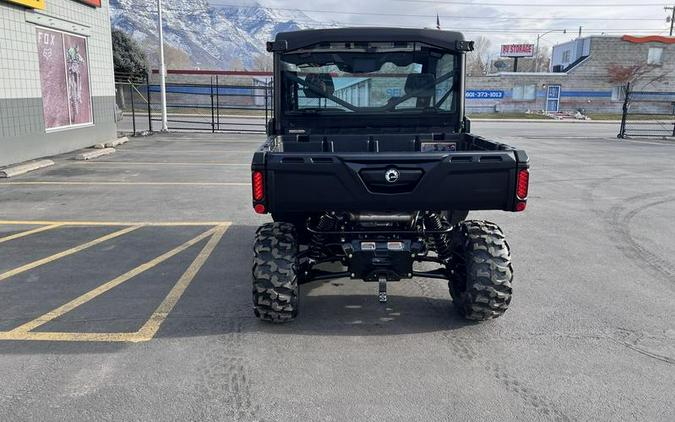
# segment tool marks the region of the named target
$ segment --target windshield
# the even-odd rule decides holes
[[[455,56],[451,53],[418,43],[339,43],[321,45],[282,56],[281,66],[284,106],[286,112],[292,114],[319,113],[423,113],[436,112],[443,113],[454,112],[456,100],[455,94],[457,77]]]

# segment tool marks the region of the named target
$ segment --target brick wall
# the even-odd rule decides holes
[[[114,119],[114,99],[115,95],[108,0],[103,0],[101,8],[95,8],[70,0],[51,0],[46,3],[46,10],[33,10],[0,1],[0,166],[44,156],[62,153],[112,139],[117,134]],[[36,33],[39,27],[87,37],[91,99],[92,103],[93,125],[47,132],[44,121]]]
[[[581,108],[589,112],[601,112],[620,113],[624,100],[616,94],[615,85],[609,82],[608,67],[612,64],[627,66],[646,62],[648,53],[650,47],[663,48],[662,65],[653,66],[650,75],[654,76],[666,74],[663,80],[649,83],[643,82],[634,87],[634,90],[645,94],[638,93],[632,106],[635,111],[651,113],[671,113],[673,108],[671,102],[675,100],[675,44],[668,44],[653,42],[641,44],[624,41],[617,37],[590,37],[590,56],[566,73],[502,73],[494,75],[467,78],[467,89],[480,90],[499,90],[504,92],[504,99],[467,99],[466,103],[468,112],[509,112],[540,111],[546,109],[546,90],[549,85],[561,85],[560,107],[561,111],[574,111]],[[513,95],[514,86],[536,85],[536,98],[531,100],[514,100]]]

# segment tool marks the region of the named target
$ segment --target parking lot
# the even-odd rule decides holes
[[[378,304],[375,285],[347,280],[316,282],[301,287],[300,318],[291,324],[276,327],[256,321],[251,308],[250,266],[252,241],[257,226],[269,219],[251,211],[249,164],[253,150],[262,142],[262,135],[180,133],[135,138],[108,157],[88,162],[72,160],[74,153],[54,158],[57,165],[0,183],[0,420],[154,420],[285,421],[612,420],[675,421],[675,142],[658,140],[616,140],[617,124],[473,122],[475,133],[526,149],[532,162],[530,197],[526,213],[473,212],[470,218],[491,219],[503,228],[510,242],[515,266],[514,301],[504,317],[484,324],[468,324],[455,314],[445,282],[419,279],[390,284],[388,304]]]

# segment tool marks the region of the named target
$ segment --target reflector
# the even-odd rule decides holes
[[[529,185],[529,169],[523,169],[518,172],[517,184],[517,188],[516,195],[519,200],[526,200],[528,195]]]

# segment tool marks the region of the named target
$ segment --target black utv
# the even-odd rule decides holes
[[[528,191],[529,161],[524,151],[470,134],[470,121],[464,116],[465,56],[474,46],[457,32],[392,28],[301,30],[280,34],[266,47],[274,56],[274,116],[268,123],[268,139],[255,153],[252,164],[253,208],[259,214],[271,214],[274,221],[258,228],[254,245],[253,282],[253,302],[255,314],[264,321],[283,322],[293,320],[298,314],[299,284],[343,277],[379,283],[379,301],[387,301],[386,283],[416,277],[447,280],[456,309],[469,320],[485,320],[502,316],[511,301],[513,272],[509,247],[500,228],[492,222],[465,219],[470,210],[525,211]]]

